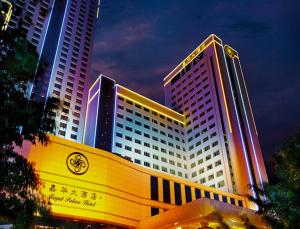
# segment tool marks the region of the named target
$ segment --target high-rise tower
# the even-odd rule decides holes
[[[36,46],[39,56],[39,63],[37,69],[37,76],[34,80],[33,86],[30,90],[31,98],[40,101],[45,101],[48,96],[53,96],[59,98],[62,102],[63,107],[60,115],[56,118],[59,124],[58,135],[76,141],[81,142],[85,117],[85,113],[89,83],[92,49],[96,19],[98,15],[99,4],[98,0],[84,0],[80,1],[74,0],[48,0],[42,1],[16,0],[14,3],[14,8],[11,20],[9,26],[13,29],[22,20],[22,27],[27,33],[27,38],[32,44]]]
[[[185,115],[186,121],[186,146],[189,153],[189,162],[191,166],[189,172],[190,179],[209,185],[216,185],[217,188],[224,187],[229,191],[243,193],[246,185],[251,184],[263,185],[262,183],[267,181],[267,177],[256,130],[253,116],[237,52],[227,45],[223,46],[221,39],[214,35],[211,35],[201,44],[169,74],[164,78],[165,100],[167,106]]]
[[[101,75],[89,90],[89,94],[84,143],[99,148],[119,154],[137,164],[177,176],[186,178],[192,181],[233,193],[244,193],[247,184],[254,184],[261,185],[267,181],[267,177],[250,104],[237,52],[227,45],[223,46],[221,39],[214,35],[211,35],[202,43],[169,74],[164,79],[165,100],[166,106],[161,105],[149,99],[115,83],[112,79]]]

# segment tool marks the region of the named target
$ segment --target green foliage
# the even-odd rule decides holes
[[[33,164],[27,161],[27,160],[10,149],[0,151],[0,172],[1,176],[0,183],[0,215],[4,216],[14,221],[14,228],[28,228],[31,226],[34,219],[34,214],[38,211],[41,215],[50,211],[46,197],[39,192],[40,182],[38,175],[35,172]]]
[[[14,223],[14,227],[23,229],[30,228],[34,218],[34,214],[38,212],[41,215],[46,215],[50,212],[46,199],[40,192],[40,181],[34,169],[34,165],[13,151],[15,145],[22,146],[24,139],[34,144],[38,141],[46,144],[49,140],[47,134],[55,132],[55,117],[59,107],[59,100],[55,98],[48,98],[46,103],[29,100],[27,94],[27,87],[34,78],[38,60],[38,56],[35,50],[27,40],[16,31],[8,32],[3,38],[5,47],[7,53],[0,63],[0,166],[0,216],[8,218]]]
[[[300,190],[300,134],[298,134],[283,144],[280,149],[275,155],[274,160],[274,170],[275,180],[274,184],[265,184],[264,188],[265,190],[265,200],[263,197],[263,191],[257,187],[252,187],[259,193],[260,198],[255,198],[252,196],[248,196],[249,200],[253,201],[258,205],[259,209],[257,213],[261,215],[272,228],[277,229],[293,229],[300,228],[300,200],[299,196]]]

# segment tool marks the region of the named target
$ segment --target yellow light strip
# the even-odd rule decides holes
[[[12,4],[9,2],[5,0],[2,0],[2,2],[4,2],[8,4],[9,6],[8,12],[0,11],[1,14],[5,14],[6,15],[4,19],[3,24],[1,28],[1,30],[5,31],[7,29],[8,23],[10,20],[12,13]]]
[[[224,100],[226,113],[227,118],[229,126],[230,133],[232,133],[232,129],[231,122],[229,116],[228,108],[227,103],[226,97],[224,89],[223,80],[220,68],[217,52],[215,44],[213,44],[216,60],[217,62],[218,70],[220,77],[221,87]]]
[[[161,108],[169,111],[175,115],[179,116],[183,119],[181,120],[173,116],[169,115],[162,111],[156,109],[148,105],[144,104],[139,101],[128,96],[117,90],[117,94],[125,98],[135,102],[136,103],[140,105],[158,113],[165,115],[165,116],[177,121],[180,123],[185,124],[184,119],[184,115],[181,114],[173,110],[158,103],[145,97],[122,86],[117,84],[117,86],[126,91],[128,91],[131,93],[135,94],[135,95],[144,99],[151,103],[153,103],[161,107]]]
[[[208,37],[190,54],[188,56],[192,55],[196,50],[200,48],[201,50],[200,52],[204,51],[204,50],[214,42],[220,44],[215,38],[219,38],[217,39],[221,40],[220,38],[213,34],[212,34]],[[178,72],[182,70],[183,68],[183,64],[186,59],[186,58],[178,64],[163,80],[164,81],[166,80],[168,81],[164,83],[164,86],[166,86],[176,74]],[[195,57],[190,60],[190,61],[186,63],[186,65],[188,64],[196,58],[196,55]],[[210,39],[212,39],[212,41],[211,41],[206,45],[204,44]],[[168,77],[170,77],[172,74],[173,76],[167,80]],[[200,47],[204,45],[205,45],[204,47]]]

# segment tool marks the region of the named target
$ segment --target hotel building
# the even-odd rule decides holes
[[[29,90],[30,96],[33,100],[41,101],[45,101],[48,96],[58,97],[62,102],[62,111],[56,118],[59,124],[57,130],[57,135],[75,141],[81,142],[82,138],[86,109],[87,96],[89,84],[90,70],[93,42],[96,19],[98,16],[99,4],[98,0],[68,0],[64,1],[52,0],[35,1],[25,0],[12,0],[13,8],[11,19],[8,25],[8,29],[14,29],[22,21],[21,28],[30,43],[36,47],[39,57],[39,63],[37,67],[37,76]]]
[[[46,223],[36,218],[34,228],[108,228],[179,229],[220,228],[225,224],[231,228],[246,228],[251,224],[258,228],[268,228],[267,224],[255,213],[255,206],[242,195],[247,184],[253,182],[260,184],[260,179],[267,180],[254,123],[237,52],[228,46],[223,46],[222,41],[212,34],[189,56],[164,79],[167,106],[161,105],[118,84],[108,77],[101,75],[90,88],[89,93],[84,138],[85,145],[59,137],[49,136],[51,142],[47,145],[26,143],[18,151],[30,161],[35,163],[35,168],[41,180],[41,190],[51,207],[51,219]],[[208,178],[213,174],[213,179]],[[202,182],[203,176],[206,180]]]
[[[128,228],[151,229],[180,229],[221,228],[226,224],[231,228],[248,228],[243,222],[244,217],[248,218],[250,223],[259,228],[269,228],[252,208],[250,204],[243,196],[226,192],[161,172],[136,164],[109,152],[91,147],[58,137],[50,136],[50,143],[46,146],[39,143],[35,145],[23,144],[22,153],[29,161],[36,163],[35,169],[38,173],[42,183],[41,190],[45,197],[51,205],[51,219],[46,222],[36,218],[35,229],[56,228],[107,228],[123,229]]]
[[[118,154],[136,164],[158,171],[224,191],[232,193],[244,194],[247,184],[256,184],[261,186],[263,182],[267,182],[267,177],[251,108],[238,55],[236,51],[227,45],[223,45],[222,40],[215,35],[211,35],[203,42],[173,70],[164,78],[165,106],[159,104],[120,85],[108,77],[101,75],[90,88],[89,93],[84,138],[83,143],[91,146]]]

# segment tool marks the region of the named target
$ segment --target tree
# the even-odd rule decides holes
[[[273,163],[275,180],[272,184],[265,184],[264,188],[265,192],[261,189],[257,187],[253,187],[259,194],[257,199],[252,196],[248,196],[249,200],[257,204],[259,208],[257,212],[273,229],[293,229],[300,228],[300,200],[299,196],[300,190],[300,133],[299,133],[291,138],[282,145],[277,153],[275,154]]]
[[[47,133],[55,133],[55,118],[56,114],[59,109],[59,99],[49,97],[46,102],[40,102],[29,100],[27,93],[27,87],[32,81],[35,75],[38,60],[38,56],[34,47],[17,31],[8,31],[3,38],[6,52],[5,57],[1,59],[0,66],[0,169],[0,216],[5,217],[14,222],[15,228],[29,228],[34,219],[34,214],[46,215],[49,211],[49,207],[45,198],[40,192],[40,180],[34,169],[34,165],[21,156],[14,152],[14,146],[22,146],[24,139],[34,144],[38,141],[47,144],[49,140]]]

